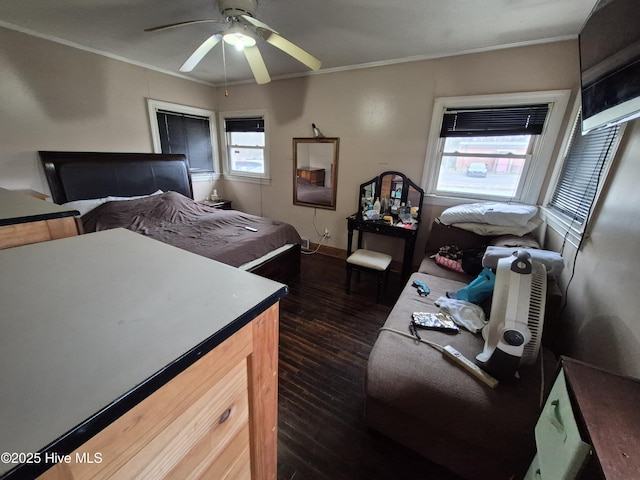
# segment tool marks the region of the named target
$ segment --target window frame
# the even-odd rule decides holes
[[[208,118],[209,124],[212,152],[212,159],[214,172],[190,172],[193,181],[207,181],[219,179],[221,170],[217,137],[217,115],[215,111],[163,101],[147,98],[147,105],[154,153],[162,153],[161,141],[157,115],[157,110],[172,112],[179,114],[199,116]]]
[[[549,206],[557,188],[565,161],[571,147],[571,143],[575,129],[582,129],[577,122],[581,109],[581,98],[579,94],[573,105],[569,124],[564,134],[560,150],[555,162],[554,167],[541,209],[541,216],[549,228],[565,238],[567,242],[579,249],[582,240],[588,235],[588,228],[591,218],[599,203],[604,186],[607,182],[608,176],[616,160],[618,149],[622,141],[627,123],[622,123],[616,137],[611,146],[610,160],[603,165],[600,181],[597,187],[591,207],[589,217],[582,223],[578,223],[570,216]]]
[[[530,204],[536,204],[540,195],[566,110],[571,92],[570,90],[552,90],[514,93],[448,97],[440,97],[435,99],[429,133],[421,186],[425,191],[425,200],[429,205],[451,206],[470,201],[512,201]],[[530,161],[526,162],[522,175],[525,179],[521,181],[517,194],[510,198],[498,196],[471,194],[443,193],[437,191],[437,184],[445,139],[440,137],[440,132],[444,113],[449,109],[469,107],[484,108],[539,104],[547,102],[550,106],[547,120],[540,138],[535,139]]]
[[[256,110],[234,111],[219,112],[220,134],[220,149],[222,160],[224,178],[233,181],[240,181],[253,183],[270,184],[271,179],[270,174],[269,147],[269,137],[268,133],[269,125],[268,111],[261,109]],[[264,122],[264,145],[263,149],[264,167],[264,174],[252,172],[239,171],[231,169],[231,160],[229,156],[229,151],[228,136],[225,128],[227,119],[255,118],[260,116]],[[257,148],[253,145],[252,148]]]

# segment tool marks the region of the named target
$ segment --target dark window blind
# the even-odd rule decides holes
[[[538,135],[542,133],[549,109],[547,104],[483,108],[464,108],[448,109],[444,112],[440,137],[462,137],[524,135]]]
[[[158,110],[157,115],[161,144],[162,153],[175,153],[186,154],[192,172],[213,172],[213,155],[211,141],[209,118]]]
[[[264,119],[260,117],[254,118],[230,118],[225,120],[225,128],[226,132],[264,132]]]
[[[573,130],[572,137],[552,199],[549,206],[553,209],[571,217],[572,221],[583,224],[588,218],[591,207],[594,201],[604,168],[610,161],[613,153],[612,148],[620,129],[618,125],[591,131],[585,135],[581,135],[581,116],[579,116]]]

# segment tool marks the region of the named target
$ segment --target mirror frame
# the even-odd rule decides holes
[[[401,196],[398,203],[407,203],[409,196],[409,190],[414,189],[419,195],[418,205],[412,205],[418,207],[416,218],[418,224],[421,220],[424,198],[424,190],[404,174],[397,171],[386,171],[368,181],[361,184],[359,190],[359,206],[357,216],[361,217],[363,212],[362,197],[366,194],[366,190],[369,185],[374,184],[373,191],[372,191],[374,199],[376,198],[381,199],[382,193],[382,180],[384,176],[398,177],[402,178],[403,188],[402,186]],[[392,214],[396,221],[397,219],[397,214]]]
[[[337,186],[338,163],[339,153],[339,137],[306,138],[298,137],[293,139],[293,205],[313,207],[331,210],[336,210]],[[330,188],[330,203],[316,203],[299,199],[298,194],[298,144],[331,144],[333,147],[333,155],[332,166],[330,174],[330,186],[322,188]]]

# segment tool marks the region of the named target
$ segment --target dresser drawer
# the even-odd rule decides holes
[[[93,437],[71,454],[72,463],[58,463],[37,479],[46,480],[168,479],[178,478],[205,479],[251,479],[251,471],[247,357],[250,352],[252,331],[250,324],[235,334]],[[98,461],[91,462],[78,461],[83,455],[91,458],[98,454]]]
[[[74,217],[65,217],[63,218],[45,220],[0,226],[0,249],[64,238],[77,235],[78,233]]]
[[[523,480],[541,480],[541,472],[539,466],[538,456],[536,455],[533,460]]]
[[[557,480],[569,480],[577,478],[577,475],[591,451],[591,446],[583,441],[579,432],[568,393],[564,372],[560,371],[535,428],[535,434],[537,449],[537,454],[534,463],[538,463],[537,467],[530,468],[530,475],[526,479]]]

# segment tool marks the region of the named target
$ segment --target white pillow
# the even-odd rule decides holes
[[[506,226],[477,223],[458,223],[452,224],[452,226],[473,232],[479,235],[487,236],[506,235],[511,235],[522,236],[533,231],[542,223],[542,219],[536,217],[528,221],[526,225],[521,227],[517,226]]]
[[[78,200],[67,202],[62,205],[67,208],[79,211],[81,216],[84,215],[98,206],[109,201],[120,201],[131,200],[159,194],[163,193],[162,189],[157,191],[149,195],[136,196],[132,197],[120,197],[112,196],[94,199]]]
[[[163,192],[162,190],[158,190],[148,195],[142,195],[129,197],[113,196],[106,197],[106,201],[124,201],[138,199],[152,196],[162,194]]]
[[[104,198],[95,199],[79,200],[64,203],[62,206],[70,209],[77,210],[80,214],[80,216],[84,215],[98,206],[108,201],[106,197]]]
[[[464,204],[448,208],[439,216],[441,223],[448,225],[460,223],[477,223],[493,225],[524,227],[538,213],[538,208],[533,205],[498,203],[476,203],[472,204]]]

